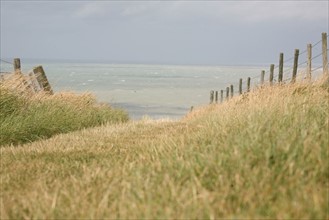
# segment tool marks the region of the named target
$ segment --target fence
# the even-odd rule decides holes
[[[42,66],[40,66],[34,67],[32,71],[28,72],[28,74],[23,74],[21,70],[21,62],[19,58],[15,58],[13,62],[13,63],[1,59],[1,63],[2,62],[9,64],[12,64],[14,68],[14,73],[5,72],[0,75],[0,82],[6,80],[13,78],[12,79],[17,81],[22,84],[19,84],[15,86],[17,87],[22,86],[32,92],[35,93],[42,91],[52,95],[53,91]]]
[[[294,50],[294,56],[284,60],[284,54],[280,52],[279,59],[279,64],[277,65],[271,64],[268,71],[262,70],[260,76],[258,75],[254,77],[248,77],[245,89],[243,91],[243,80],[244,79],[240,78],[238,84],[238,94],[241,95],[245,92],[250,92],[251,88],[251,80],[260,79],[260,86],[263,86],[265,83],[265,76],[269,73],[269,85],[272,85],[276,82],[280,84],[283,84],[290,81],[290,83],[295,83],[297,79],[297,73],[299,68],[306,64],[306,79],[311,82],[312,73],[318,70],[323,69],[323,75],[329,78],[328,63],[328,58],[327,33],[322,33],[322,39],[317,42],[313,44],[307,44],[307,49],[300,53],[298,48]],[[229,83],[229,86],[224,89],[219,91],[211,90],[210,93],[210,104],[216,103],[220,102],[221,104],[224,100],[224,92],[226,91],[225,101],[228,100],[234,96],[234,83]],[[312,61],[320,57],[322,54],[322,66],[316,67],[312,69]],[[322,41],[322,52],[312,57],[312,49],[320,45]],[[288,62],[293,60],[293,66],[285,70],[284,69],[284,63]],[[299,62],[299,57],[304,54],[307,54],[305,62]],[[284,79],[284,75],[291,72],[291,77]],[[274,70],[278,69],[278,74],[274,74]],[[275,79],[277,76],[277,82]]]
[[[298,70],[303,68],[305,71],[306,79],[311,81],[313,72],[323,69],[323,74],[328,76],[328,58],[327,54],[328,50],[327,45],[327,33],[322,33],[322,39],[313,44],[308,44],[306,49],[301,53],[299,49],[295,49],[294,56],[284,60],[284,54],[280,52],[279,59],[279,64],[277,65],[271,64],[268,71],[263,70],[255,76],[249,77],[245,81],[241,78],[235,82],[228,83],[229,85],[225,88],[218,91],[212,90],[210,93],[210,103],[216,103],[231,99],[235,95],[241,95],[250,91],[251,89],[251,83],[257,81],[254,85],[263,85],[267,84],[272,85],[276,83],[283,84],[288,82],[293,83],[302,75],[298,74]],[[54,94],[42,66],[34,67],[31,71],[26,74],[22,74],[20,59],[16,58],[12,63],[1,59],[0,61],[14,66],[14,74],[0,74],[0,80],[6,78],[10,75],[14,75],[21,78],[20,82],[23,82],[24,86],[29,88],[33,92],[45,91],[50,94]],[[322,65],[316,67],[312,67],[313,62],[321,57],[322,54]],[[317,53],[313,56],[314,49],[319,49],[322,44],[321,53]],[[285,64],[290,62],[293,64],[284,70],[284,64]],[[306,57],[300,61],[302,55]]]

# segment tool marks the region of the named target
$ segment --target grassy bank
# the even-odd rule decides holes
[[[329,87],[317,85],[295,85],[293,86],[277,86],[261,89],[246,95],[238,97],[221,105],[214,105],[196,110],[180,121],[144,121],[113,125],[108,125],[55,136],[50,139],[14,147],[1,147],[1,218],[106,218],[168,218],[265,218],[324,219],[328,218],[328,189],[329,167],[328,162],[329,130]]]
[[[79,95],[67,93],[61,93],[51,96],[44,94],[37,94],[31,95],[26,90],[12,89],[9,85],[0,84],[0,145],[11,144],[16,144],[30,142],[40,139],[48,138],[56,134],[64,133],[89,127],[92,127],[107,123],[111,123],[124,122],[128,120],[128,116],[124,111],[111,108],[109,106],[98,104],[93,96],[89,94]]]

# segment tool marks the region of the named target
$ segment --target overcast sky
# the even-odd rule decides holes
[[[213,65],[269,63],[277,60],[280,52],[284,52],[288,56],[292,56],[294,48],[304,49],[307,43],[316,42],[321,39],[321,32],[328,32],[328,21],[329,7],[328,0],[322,1],[186,1],[38,1],[1,1],[1,58],[19,57],[24,58],[68,59],[104,60],[109,62],[132,63],[189,64],[209,64]]]

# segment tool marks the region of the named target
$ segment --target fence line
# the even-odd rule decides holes
[[[10,62],[2,59],[0,59],[0,63],[3,63],[12,65],[14,64]],[[0,67],[0,76],[2,80],[3,76],[1,74],[7,74],[11,72],[3,72],[1,68]]]
[[[15,58],[13,63],[10,62],[2,59],[0,59],[2,63],[12,64],[14,68],[14,80],[19,80],[24,87],[29,91],[35,93],[42,91],[43,91],[51,95],[53,94],[53,91],[42,66],[40,66],[34,67],[32,71],[28,71],[28,73],[24,75],[21,71],[21,62],[19,58]],[[2,75],[0,75],[0,82],[1,84],[1,81],[8,80]]]
[[[14,64],[10,62],[2,59],[0,59],[0,61],[8,64],[12,64],[12,65]]]
[[[250,81],[256,79],[260,79],[256,86],[260,85],[262,86],[265,82],[264,80],[265,76],[269,74],[269,82],[271,86],[274,82],[285,83],[289,81],[293,84],[296,80],[298,72],[298,68],[306,64],[306,68],[302,71],[307,73],[306,78],[311,81],[312,73],[321,69],[323,69],[323,75],[329,76],[328,68],[329,64],[327,54],[329,50],[327,45],[327,41],[328,37],[327,33],[322,33],[322,39],[312,44],[308,44],[306,49],[299,53],[299,49],[295,49],[295,53],[293,57],[290,57],[284,60],[284,54],[280,53],[279,65],[270,64],[270,69],[266,71],[264,70],[261,71],[260,75],[258,74],[252,77],[248,77],[246,82],[246,86],[243,90],[243,79],[239,79],[238,89],[238,94],[242,94],[244,92],[250,92]],[[226,88],[226,99],[229,100],[229,97],[233,98],[234,92],[233,86],[237,84],[231,82],[227,84],[231,86]],[[323,60],[322,65],[312,68],[312,62],[321,56],[322,54]],[[312,50],[320,45],[322,41],[322,52],[312,57]],[[293,64],[288,69],[284,69],[284,64],[293,60]],[[299,61],[298,59],[301,55],[307,53],[306,61]],[[278,68],[279,69],[278,73],[274,73],[274,70]],[[290,73],[292,74],[285,78],[283,77]],[[213,90],[214,94],[217,92]],[[231,89],[231,95],[229,93]],[[223,102],[222,98],[220,102]]]
[[[269,84],[272,85],[277,82],[281,83],[285,83],[289,81],[292,83],[296,82],[297,74],[306,73],[307,78],[310,80],[313,72],[317,71],[322,68],[323,70],[323,74],[328,74],[328,63],[327,52],[329,51],[327,47],[327,33],[322,33],[322,39],[313,44],[308,44],[307,49],[300,52],[296,48],[294,56],[284,59],[284,54],[280,52],[279,65],[271,64],[269,70],[262,70],[256,75],[247,78],[246,80],[240,79],[234,82],[227,83],[227,88],[220,90],[220,102],[224,102],[224,91],[226,91],[226,100],[228,100],[236,94],[242,94],[251,91],[251,81],[257,79],[259,80],[252,85],[259,86],[263,86],[266,82],[265,78],[268,78]],[[51,87],[42,66],[38,66],[28,73],[23,79],[26,86],[35,92],[44,91],[50,94],[53,94]],[[15,58],[13,62],[12,62],[0,58],[1,63],[11,64],[14,68],[15,74],[22,75],[20,60],[19,58]],[[212,90],[210,93],[210,103],[219,103],[219,94],[218,90]],[[323,60],[322,64],[316,67],[312,67],[312,61],[314,61],[321,56],[322,54]],[[322,41],[322,52],[312,56],[312,51],[314,48],[318,48]],[[298,59],[301,55],[307,53],[306,60],[304,61]],[[293,64],[284,69],[284,64],[289,62],[293,60]],[[306,64],[306,67],[301,71],[298,69]],[[1,74],[0,82],[5,78]],[[274,70],[278,69],[278,71]]]

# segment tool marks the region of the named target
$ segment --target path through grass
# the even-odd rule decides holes
[[[317,85],[297,85],[265,88],[234,99],[224,104],[197,109],[181,121],[155,121],[147,120],[116,125],[103,126],[55,136],[50,139],[13,147],[7,146],[1,147],[1,218],[117,218],[148,219],[199,218],[293,218],[328,219],[328,189],[329,167],[328,162],[329,130],[329,96],[328,87]]]

